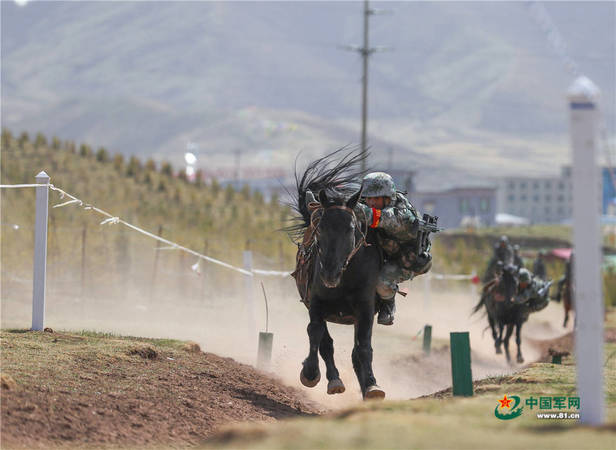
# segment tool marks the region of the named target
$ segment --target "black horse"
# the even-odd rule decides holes
[[[489,323],[495,343],[496,354],[502,353],[500,344],[504,345],[507,361],[510,362],[509,342],[514,326],[516,330],[517,358],[517,363],[523,363],[524,361],[521,351],[521,330],[523,323],[528,320],[530,310],[528,304],[517,304],[512,301],[518,289],[517,268],[512,265],[506,265],[500,270],[500,274],[492,281],[485,285],[479,302],[473,309],[474,314],[485,305]],[[506,327],[505,336],[502,335]]]
[[[328,331],[326,321],[354,325],[355,330],[352,362],[364,398],[384,398],[385,392],[377,385],[372,369],[373,352],[371,342],[375,311],[377,278],[382,264],[380,252],[375,242],[373,230],[368,229],[363,218],[358,217],[353,209],[361,197],[361,189],[348,196],[359,184],[353,184],[363,172],[354,170],[364,157],[359,153],[348,153],[331,168],[332,162],[341,150],[311,163],[297,183],[298,193],[295,208],[301,215],[301,223],[294,230],[308,230],[314,237],[311,248],[313,252],[311,270],[308,276],[306,290],[300,291],[308,308],[310,320],[307,330],[309,338],[309,354],[303,362],[300,379],[305,386],[315,387],[320,379],[318,352],[325,363],[328,382],[327,394],[342,393],[346,389],[335,366],[333,340]],[[319,192],[319,201],[306,206],[306,198],[309,192]]]

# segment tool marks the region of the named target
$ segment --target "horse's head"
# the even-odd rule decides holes
[[[319,265],[318,270],[322,282],[328,288],[334,288],[338,286],[341,280],[344,270],[361,243],[356,241],[356,231],[360,225],[353,210],[361,195],[361,190],[351,196],[348,200],[328,198],[326,193],[323,189],[319,194],[319,199],[322,209],[322,213],[318,228]]]
[[[505,302],[509,303],[516,294],[518,287],[518,280],[517,276],[518,268],[511,264],[507,264],[502,267],[498,290],[504,298]]]

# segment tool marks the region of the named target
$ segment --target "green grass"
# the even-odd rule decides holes
[[[558,239],[566,241],[570,241],[572,238],[572,229],[570,226],[562,225],[531,225],[527,226],[511,227],[496,226],[494,227],[480,228],[475,231],[478,235],[488,235],[496,238],[501,235],[507,235],[511,238],[542,237],[549,237],[553,239]]]
[[[338,449],[363,448],[395,449],[399,448],[462,449],[614,449],[616,425],[616,361],[610,359],[605,369],[608,425],[596,428],[579,425],[573,420],[541,420],[536,417],[537,407],[531,412],[526,405],[521,416],[512,420],[504,421],[495,417],[494,410],[503,395],[518,395],[523,401],[531,396],[575,396],[575,369],[572,358],[565,358],[562,365],[536,363],[514,376],[494,377],[483,380],[476,385],[476,395],[470,398],[426,398],[397,402],[366,403],[354,408],[313,419],[295,419],[281,423],[262,425],[245,425],[230,427],[203,448],[300,449]],[[606,355],[616,349],[616,344],[606,344]]]
[[[281,229],[287,224],[292,212],[274,197],[269,203],[265,201],[262,194],[247,187],[237,190],[230,187],[222,188],[215,180],[208,184],[192,183],[174,175],[169,165],[157,166],[152,160],[145,162],[119,155],[100,158],[86,143],[76,148],[74,142],[53,140],[49,144],[42,134],[33,140],[24,135],[15,138],[8,130],[3,130],[0,160],[0,178],[4,184],[35,183],[34,175],[43,169],[50,175],[52,184],[79,198],[152,233],[159,234],[159,226],[163,237],[179,244],[236,266],[242,266],[242,253],[249,245],[255,254],[255,262],[260,268],[277,270],[290,268],[294,265],[296,248]],[[61,268],[61,274],[80,273],[82,264],[87,268],[89,279],[97,284],[113,284],[137,265],[144,268],[144,276],[151,277],[156,242],[122,225],[99,225],[105,217],[75,205],[49,209],[48,264]],[[24,278],[31,272],[35,189],[4,189],[1,193],[2,210],[0,219],[3,225],[1,246],[3,275],[9,274]],[[185,253],[166,266],[170,255],[178,255],[182,252],[165,252],[159,263],[159,269],[175,270],[180,263],[189,270],[195,259]],[[49,199],[50,206],[65,202],[56,192],[50,190]],[[225,269],[216,275],[223,280],[233,274]],[[147,265],[134,263],[139,259],[153,261]],[[110,283],[109,271],[117,272]]]

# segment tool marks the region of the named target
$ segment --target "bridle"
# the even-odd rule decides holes
[[[320,203],[314,202],[308,205],[308,207],[312,212],[310,221],[312,226],[313,234],[311,237],[311,241],[317,244],[317,249],[320,255],[321,248],[318,246],[319,228],[320,222],[324,214],[329,210],[338,209],[348,212],[352,217],[352,222],[356,230],[360,232],[360,237],[357,241],[353,249],[349,254],[346,259],[342,269],[343,274],[351,260],[360,249],[360,248],[370,246],[366,239],[368,225],[365,217],[364,223],[366,224],[366,231],[362,231],[361,223],[358,219],[356,214],[353,209],[343,205],[334,205],[323,207]]]

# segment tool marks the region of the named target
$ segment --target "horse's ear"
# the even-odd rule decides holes
[[[361,196],[363,188],[360,188],[357,193],[356,193],[350,197],[348,201],[346,202],[346,206],[352,209],[355,207]]]
[[[319,192],[319,201],[324,208],[328,203],[329,201],[326,194],[325,189],[324,189],[320,191]]]

